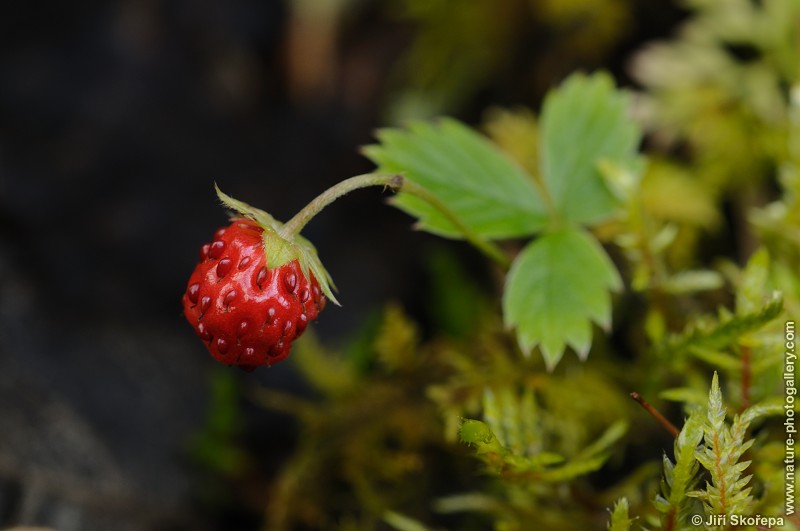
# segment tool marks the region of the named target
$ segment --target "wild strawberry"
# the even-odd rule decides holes
[[[236,212],[230,225],[219,229],[211,242],[201,247],[200,260],[191,276],[182,299],[185,315],[214,358],[221,362],[248,370],[285,359],[289,354],[292,341],[301,335],[324,307],[327,299],[337,304],[332,280],[320,261],[312,244],[299,234],[305,224],[327,205],[350,191],[368,186],[384,186],[398,192],[404,183],[403,177],[395,175],[364,174],[341,182],[322,193],[285,224],[276,220],[269,214],[228,196],[216,188],[217,195],[225,206]]]
[[[220,228],[215,234],[212,242],[202,247],[199,262],[190,278],[186,292],[183,297],[184,313],[215,359],[221,362],[250,370],[262,365],[269,365],[287,357],[293,340],[301,335],[310,321],[314,320],[325,305],[325,298],[313,273],[307,280],[297,259],[275,268],[268,268],[262,237],[264,230],[251,220],[237,218],[227,227]]]
[[[288,357],[293,340],[300,336],[325,306],[326,294],[336,302],[330,290],[330,278],[322,266],[311,244],[298,235],[286,235],[281,232],[283,225],[264,212],[232,199],[218,190],[222,202],[239,212],[243,217],[235,217],[229,226],[218,229],[212,241],[202,246],[199,261],[190,278],[182,300],[185,316],[217,361],[250,371],[259,366],[272,364]]]

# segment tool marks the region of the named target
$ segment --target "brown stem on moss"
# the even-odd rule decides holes
[[[675,507],[671,508],[667,514],[663,528],[663,531],[674,531],[675,525],[676,516],[676,512]]]
[[[742,376],[741,379],[741,410],[747,409],[750,405],[750,393],[752,369],[751,364],[751,348],[746,345],[741,347]]]
[[[679,436],[680,430],[668,420],[654,407],[650,404],[636,392],[631,392],[630,396],[642,406],[649,413],[669,432],[675,437]]]

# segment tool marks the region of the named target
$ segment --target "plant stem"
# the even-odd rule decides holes
[[[668,420],[654,407],[636,392],[631,392],[630,396],[642,406],[646,410],[668,431],[675,437],[679,436],[680,430]]]
[[[373,186],[379,186],[388,187],[395,191],[399,190],[404,182],[403,177],[398,175],[383,175],[370,173],[352,177],[338,183],[319,195],[286,223],[279,231],[281,236],[287,239],[300,233],[307,223],[323,209],[340,197],[357,189]]]
[[[751,350],[749,346],[746,345],[741,347],[741,361],[742,365],[741,388],[741,410],[747,409],[750,405],[751,369],[752,371],[751,362]]]
[[[510,260],[506,254],[497,246],[491,242],[483,239],[478,236],[469,228],[440,200],[426,189],[411,181],[405,180],[402,186],[401,190],[416,196],[430,204],[448,219],[463,235],[470,243],[485,255],[506,269],[510,267]]]
[[[414,195],[427,202],[449,220],[463,235],[466,240],[488,257],[507,269],[510,265],[510,259],[500,248],[493,243],[483,239],[476,234],[468,227],[439,199],[424,188],[398,175],[386,175],[369,173],[351,177],[333,186],[318,196],[287,222],[279,231],[280,236],[288,240],[299,234],[308,222],[322,210],[341,196],[357,189],[373,186],[381,186],[390,188],[395,192],[401,191]]]

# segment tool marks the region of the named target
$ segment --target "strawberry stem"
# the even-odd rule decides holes
[[[462,233],[466,240],[488,257],[507,269],[510,265],[510,259],[500,248],[491,242],[481,238],[468,227],[440,200],[423,187],[398,175],[387,175],[370,173],[351,177],[333,186],[318,196],[307,205],[278,230],[278,234],[283,238],[289,240],[300,233],[307,223],[322,210],[341,196],[358,189],[373,186],[382,186],[396,192],[404,192],[414,195],[427,202],[443,215]]]
[[[511,261],[507,255],[496,245],[489,241],[483,239],[478,236],[468,227],[439,199],[424,188],[411,181],[405,180],[401,188],[401,191],[414,195],[427,202],[442,214],[464,235],[465,239],[469,242],[486,256],[493,260],[505,269],[510,267]]]
[[[373,186],[390,187],[393,191],[397,191],[402,187],[404,180],[402,176],[396,175],[386,175],[369,173],[351,177],[333,186],[318,196],[287,222],[279,231],[279,235],[286,239],[290,239],[299,234],[308,222],[322,210],[341,196],[357,189]]]

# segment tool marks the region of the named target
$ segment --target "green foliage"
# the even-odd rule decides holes
[[[629,504],[626,498],[623,497],[615,503],[614,507],[611,513],[611,518],[607,528],[610,531],[628,531],[631,527],[633,520],[629,518]]]
[[[355,529],[372,529],[386,518],[393,525],[412,525],[414,514],[406,514],[403,507],[419,507],[430,493],[419,480],[427,468],[437,466],[434,456],[425,453],[434,447],[442,448],[441,429],[435,409],[424,398],[424,390],[435,373],[430,370],[437,365],[436,359],[421,353],[415,325],[397,308],[389,308],[370,342],[371,363],[343,357],[326,350],[314,340],[313,335],[303,336],[293,356],[303,375],[326,398],[316,403],[268,389],[257,389],[253,398],[264,406],[294,414],[301,425],[300,441],[293,457],[286,463],[271,492],[266,524],[269,530],[293,529],[302,526],[315,529],[338,529],[341,522],[348,521]]]
[[[665,146],[680,141],[688,142],[693,149],[692,171],[715,194],[731,187],[749,187],[754,178],[764,178],[770,168],[770,163],[785,157],[787,104],[786,87],[797,82],[800,72],[796,56],[800,40],[796,26],[800,11],[800,5],[794,0],[779,0],[757,3],[741,0],[687,2],[694,13],[674,42],[653,44],[636,56],[632,72],[648,89],[642,101],[642,113]]]
[[[638,148],[641,134],[637,125],[629,118],[629,106],[627,97],[615,89],[613,80],[606,74],[600,73],[590,77],[574,75],[567,79],[558,90],[550,92],[543,103],[541,118],[541,133],[539,139],[540,171],[550,203],[560,219],[572,224],[590,224],[607,219],[617,211],[619,203],[604,181],[598,167],[599,163],[605,161],[630,170],[636,168]]]
[[[433,234],[494,246],[510,265],[486,268],[486,279],[470,273],[451,255],[432,253],[421,323],[390,303],[341,349],[318,343],[309,329],[291,356],[293,367],[314,390],[314,400],[258,388],[250,394],[257,403],[294,415],[299,427],[298,442],[268,491],[265,529],[442,529],[526,531],[661,529],[665,531],[719,528],[692,524],[691,516],[746,514],[776,516],[784,514],[785,422],[783,373],[786,323],[800,315],[800,62],[800,4],[795,0],[691,0],[685,28],[673,40],[645,48],[633,61],[633,74],[644,88],[633,98],[615,89],[608,74],[572,75],[546,97],[539,117],[528,109],[490,111],[484,127],[490,140],[454,119],[413,123],[405,129],[383,129],[365,152],[381,172],[400,172],[438,201],[400,194],[395,203]],[[431,42],[448,42],[429,56],[419,75],[430,80],[408,90],[456,91],[460,82],[475,88],[492,69],[489,65],[470,80],[460,74],[484,31],[503,41],[499,29],[509,12],[484,22],[485,0],[463,4],[402,0]],[[566,23],[621,3],[543,0],[533,9]],[[223,421],[206,456],[226,460],[224,448],[236,445],[238,432]],[[663,425],[628,398],[633,390],[664,416]],[[647,165],[638,150],[641,125],[647,129]],[[452,70],[446,57],[464,49]],[[798,529],[797,520],[786,518],[783,529]],[[230,395],[216,397],[230,411]],[[562,356],[568,347],[580,356]]]
[[[560,361],[567,343],[584,359],[587,357],[591,343],[591,323],[595,322],[606,330],[610,328],[611,304],[609,290],[618,290],[621,286],[619,275],[603,250],[594,239],[580,229],[567,229],[556,232],[551,232],[530,243],[516,259],[509,273],[503,299],[504,316],[508,326],[516,328],[520,347],[526,353],[539,344],[547,366],[551,369]]]
[[[709,396],[706,421],[703,426],[703,446],[696,453],[697,460],[710,474],[711,479],[704,490],[692,491],[689,495],[702,500],[707,514],[731,516],[735,514],[742,515],[751,514],[753,499],[751,495],[752,486],[747,486],[753,475],[741,476],[750,465],[750,461],[740,461],[741,456],[755,443],[753,439],[746,440],[747,422],[743,421],[743,416],[735,416],[731,426],[726,423],[726,412],[716,373],[713,378]]]
[[[543,227],[546,220],[544,207],[530,178],[516,165],[475,132],[455,120],[445,119],[436,124],[421,122],[412,123],[407,130],[383,129],[377,133],[380,144],[366,147],[363,152],[385,173],[402,173],[409,179],[426,188],[445,204],[466,226],[483,238],[501,238],[530,235]],[[409,194],[400,193],[392,203],[419,219],[419,227],[439,235],[457,237],[461,233],[442,213],[424,200]]]
[[[492,472],[503,476],[506,481],[537,482],[560,482],[567,481],[596,470],[603,466],[609,455],[606,451],[625,434],[627,427],[623,421],[613,424],[590,445],[568,459],[556,453],[540,450],[540,434],[536,431],[541,427],[530,424],[536,422],[535,401],[532,391],[527,390],[517,399],[508,395],[498,405],[494,393],[488,389],[484,401],[485,416],[489,424],[476,420],[464,419],[460,432],[461,441],[475,448],[476,455],[482,458]]]
[[[730,268],[729,273],[738,285],[735,295],[735,312],[720,308],[718,318],[696,317],[682,333],[668,336],[656,348],[656,358],[671,364],[677,368],[682,366],[690,359],[697,360],[726,374],[735,385],[732,396],[742,410],[753,403],[765,400],[780,390],[780,369],[783,358],[783,348],[775,339],[781,328],[778,318],[783,313],[784,299],[781,292],[772,290],[769,279],[770,261],[768,254],[764,248],[754,254],[744,269]],[[703,403],[699,380],[695,382],[692,388],[671,389],[661,393],[664,398],[695,404]]]
[[[440,500],[439,507],[445,512],[483,510],[494,514],[500,529],[526,529],[533,525],[545,529],[559,529],[566,525],[579,525],[580,518],[573,518],[558,502],[560,485],[573,483],[602,468],[627,431],[627,423],[619,420],[590,435],[588,444],[578,449],[569,448],[560,437],[555,434],[556,426],[570,423],[567,417],[554,418],[554,405],[546,403],[546,394],[540,395],[528,384],[515,392],[507,386],[485,389],[483,399],[483,421],[468,418],[462,421],[459,434],[462,442],[468,444],[485,467],[486,472],[500,481],[493,496],[484,496],[477,500],[469,495],[457,495]],[[547,525],[537,515],[548,512],[551,520]],[[568,449],[573,453],[569,456],[561,452]]]
[[[692,410],[675,441],[674,462],[665,455],[663,461],[664,474],[660,493],[655,496],[654,505],[661,514],[660,523],[662,530],[697,528],[690,518],[700,516],[704,523],[709,515],[725,516],[730,523],[732,515],[777,514],[777,509],[773,506],[762,475],[750,459],[742,459],[746,455],[751,456],[757,440],[749,434],[751,423],[772,415],[782,415],[782,401],[776,400],[751,406],[728,421],[728,408],[724,402],[718,376],[714,373],[707,399]],[[725,529],[724,520],[721,524],[700,527],[704,529]]]
[[[662,355],[675,355],[687,352],[702,357],[707,354],[713,354],[735,343],[746,335],[758,330],[768,323],[774,320],[781,312],[783,308],[783,301],[779,293],[775,295],[754,312],[738,315],[722,312],[718,321],[697,321],[688,331],[669,339],[663,347]]]
[[[664,529],[673,529],[677,526],[685,526],[690,524],[689,517],[697,513],[697,506],[688,495],[698,481],[698,471],[699,467],[695,454],[697,448],[703,437],[703,419],[700,410],[695,410],[685,422],[674,444],[674,463],[664,454],[663,461],[664,475],[661,486],[661,494],[657,494],[654,501],[655,506],[662,514],[661,524]]]
[[[796,58],[800,43],[797,21],[800,17],[800,5],[794,0],[778,0],[760,3],[744,0],[724,1],[686,2],[693,14],[673,41],[650,44],[633,59],[631,73],[645,88],[638,102],[638,110],[657,150],[671,158],[669,179],[646,179],[648,209],[655,215],[682,216],[681,241],[669,254],[669,259],[686,264],[695,256],[693,249],[700,240],[702,231],[719,229],[720,225],[707,215],[709,205],[718,209],[722,201],[733,202],[735,215],[755,220],[754,226],[741,225],[735,236],[740,245],[752,251],[751,231],[759,230],[771,251],[790,252],[796,262],[800,258],[796,241],[797,217],[786,213],[798,210],[782,199],[766,208],[763,184],[777,176],[781,182],[791,181],[797,170],[797,141],[796,98],[791,96],[800,75]],[[675,202],[668,186],[686,201]],[[679,175],[688,176],[690,181],[677,179]],[[791,194],[785,194],[784,199],[791,202]],[[690,214],[696,223],[687,223]]]
[[[625,174],[635,181],[639,165],[637,150],[641,133],[628,116],[628,98],[616,90],[610,76],[600,73],[591,76],[573,75],[547,97],[542,110],[541,134],[528,140],[532,144],[538,140],[538,175],[532,177],[483,138],[456,121],[446,119],[436,124],[414,123],[406,130],[385,129],[378,133],[379,143],[363,150],[383,173],[401,173],[433,194],[450,212],[415,195],[401,193],[393,203],[419,220],[419,227],[439,235],[458,236],[461,231],[446,214],[451,213],[480,238],[489,239],[528,236],[541,231],[542,235],[526,247],[515,260],[509,272],[503,300],[504,320],[509,327],[516,328],[519,345],[526,353],[539,344],[549,369],[559,362],[568,344],[584,359],[591,345],[592,321],[608,329],[611,317],[610,291],[621,288],[620,278],[601,246],[580,227],[610,218],[622,205],[607,184],[608,174]]]

